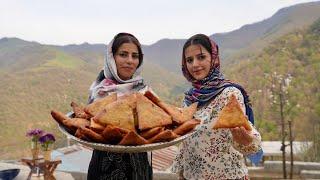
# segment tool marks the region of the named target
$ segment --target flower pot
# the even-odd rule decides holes
[[[38,145],[38,143],[34,141],[32,141],[31,144],[31,151],[32,159],[35,160],[33,159],[38,159],[39,155],[39,150],[40,152]]]
[[[38,159],[39,155],[39,148],[33,148],[35,149],[31,149],[32,158],[33,160]]]
[[[47,150],[43,151],[43,156],[45,161],[51,161],[51,150]]]

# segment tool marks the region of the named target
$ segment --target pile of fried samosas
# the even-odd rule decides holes
[[[192,118],[197,109],[197,104],[195,103],[185,108],[179,108],[164,102],[149,90],[144,93],[134,93],[118,97],[116,93],[114,93],[101,99],[99,99],[88,105],[83,107],[74,102],[70,103],[74,113],[71,118],[62,113],[54,110],[50,111],[54,120],[64,127],[69,133],[85,141],[116,145],[132,146],[171,141],[178,137],[182,136],[193,130],[201,121]]]

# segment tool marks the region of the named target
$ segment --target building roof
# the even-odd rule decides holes
[[[281,148],[282,144],[281,141],[262,141],[262,148],[264,152],[264,156],[281,156],[282,154]],[[311,142],[294,141],[293,144],[293,154],[296,155],[302,153],[309,148],[312,144]],[[290,149],[289,142],[285,142],[286,146],[286,154],[290,154]]]

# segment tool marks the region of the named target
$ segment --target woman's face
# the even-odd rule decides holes
[[[191,45],[185,49],[185,58],[188,72],[191,74],[194,79],[199,80],[204,79],[209,73],[211,66],[211,56],[209,52],[201,45],[197,45],[199,44],[195,45]]]
[[[114,57],[115,57],[116,67],[117,65],[117,71],[119,76],[122,80],[126,80],[131,79],[131,78],[135,72],[139,64],[139,53],[138,49],[136,45],[132,43],[123,43],[118,49]]]

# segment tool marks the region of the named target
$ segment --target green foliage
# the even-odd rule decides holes
[[[320,35],[320,18],[312,25],[311,26],[309,31],[314,34],[316,35]]]
[[[0,80],[0,92],[3,96],[0,96],[0,146],[5,148],[0,148],[0,159],[10,159],[19,158],[29,155],[29,144],[25,138],[25,132],[32,128],[39,128],[55,134],[57,140],[54,144],[56,148],[67,145],[63,134],[59,132],[57,125],[50,115],[50,110],[56,110],[65,113],[71,111],[70,103],[73,101],[82,104],[86,104],[88,99],[89,87],[96,77],[103,64],[103,54],[92,54],[92,57],[101,57],[99,60],[91,61],[83,56],[84,51],[78,54],[75,52],[69,53],[50,46],[36,44],[16,39],[9,39],[4,42],[5,44],[0,43],[0,74],[2,78]],[[143,74],[148,84],[166,101],[180,105],[181,99],[177,94],[182,95],[184,84],[183,77],[167,71],[160,66],[145,62]],[[1,64],[6,59],[12,60],[7,63]],[[19,131],[15,131],[18,127]]]
[[[261,133],[264,140],[279,140],[279,133],[280,121],[279,106],[272,103],[274,98],[270,98],[270,90],[272,85],[271,81],[266,78],[265,73],[271,74],[275,72],[278,74],[291,74],[293,78],[285,98],[289,100],[285,104],[284,114],[286,121],[291,120],[293,123],[293,128],[294,140],[311,141],[315,144],[307,151],[305,157],[311,161],[319,161],[320,153],[319,149],[320,145],[320,119],[320,42],[320,35],[317,30],[320,28],[319,20],[308,29],[294,32],[293,32],[282,37],[263,50],[259,55],[247,57],[247,61],[242,59],[240,63],[236,66],[228,68],[226,74],[233,80],[237,81],[245,86],[251,96],[254,105],[255,115],[258,120],[257,125]]]
[[[262,120],[258,120],[260,119],[256,120],[256,126],[262,136],[262,139],[273,140],[278,140],[280,138],[279,133],[279,129],[277,125],[274,121]]]
[[[52,67],[65,68],[73,68],[73,69],[84,64],[83,62],[71,56],[64,53],[58,52],[56,52],[56,57],[55,55],[54,59],[49,60],[48,62],[43,65],[44,66]]]

